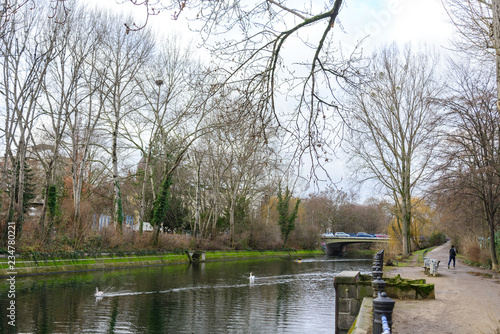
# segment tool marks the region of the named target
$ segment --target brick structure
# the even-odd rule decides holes
[[[343,271],[335,277],[334,281],[335,293],[335,334],[347,333],[354,322],[358,314],[364,297],[369,296],[373,293],[372,287],[365,284],[360,284],[360,275],[359,271]]]

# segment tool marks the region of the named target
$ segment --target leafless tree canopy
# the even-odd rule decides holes
[[[403,234],[408,240],[403,240],[403,255],[409,254],[409,239],[411,216],[412,196],[429,174],[431,157],[437,142],[437,129],[442,125],[442,118],[433,100],[439,96],[442,86],[435,80],[437,60],[430,53],[414,52],[409,45],[401,51],[393,45],[382,49],[374,57],[368,78],[352,95],[352,104],[350,110],[352,133],[349,143],[353,156],[353,166],[366,179],[372,179],[380,183],[396,204],[398,211],[397,217],[401,220]]]
[[[496,218],[500,203],[500,139],[498,129],[500,122],[500,115],[496,106],[496,83],[494,74],[477,66],[472,66],[468,63],[462,64],[452,64],[450,73],[453,75],[451,95],[442,102],[447,110],[449,125],[452,130],[448,132],[441,154],[442,167],[439,186],[435,188],[439,193],[444,193],[453,198],[470,197],[467,201],[477,202],[482,209],[480,222],[485,224],[487,232],[490,238],[494,238],[498,219]],[[490,254],[493,267],[498,268],[498,261],[494,243],[490,243]]]
[[[467,53],[475,58],[479,56],[491,59],[495,54],[495,43],[493,33],[493,23],[492,19],[493,13],[491,0],[442,0],[444,7],[448,14],[450,20],[455,26],[460,36],[452,41],[459,51]]]
[[[244,1],[222,2],[190,0],[182,1],[170,1],[145,2],[130,1],[135,4],[142,5],[146,15],[164,15],[170,13],[174,19],[187,18],[191,29],[200,32],[204,45],[209,51],[211,56],[220,60],[211,67],[220,75],[218,90],[224,85],[237,83],[246,92],[240,97],[252,100],[254,123],[264,130],[272,118],[285,133],[283,150],[288,150],[295,161],[301,161],[306,155],[313,161],[311,174],[334,154],[334,148],[342,137],[342,128],[339,110],[340,101],[337,92],[340,86],[353,84],[358,74],[355,65],[357,59],[356,50],[350,50],[346,56],[338,49],[339,19],[343,1],[339,0],[316,4],[291,1]]]

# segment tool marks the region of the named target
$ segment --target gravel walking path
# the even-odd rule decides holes
[[[412,267],[396,267],[383,275],[389,277],[399,274],[404,278],[413,279],[426,278],[427,282],[435,284],[435,300],[396,300],[393,318],[393,334],[427,334],[431,333],[442,334],[500,334],[500,275],[494,271],[468,266],[458,259],[455,268],[447,269],[448,251],[451,246],[449,242],[436,248],[427,254],[427,258],[441,260],[437,277],[425,275],[421,263]]]

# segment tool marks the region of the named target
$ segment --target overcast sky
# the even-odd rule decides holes
[[[378,47],[395,42],[401,45],[410,42],[415,45],[426,45],[444,53],[448,52],[450,44],[454,31],[452,25],[448,22],[448,17],[440,0],[359,0],[357,1],[348,1],[341,14],[341,21],[345,31],[345,37],[343,43],[349,44],[362,38],[368,36],[363,42],[363,52],[368,55]],[[342,179],[338,186],[346,191],[354,185],[349,180],[345,161],[340,153],[340,158],[333,163],[330,169],[335,179]],[[356,189],[361,201],[371,196],[379,196],[371,184],[367,183],[360,189]]]
[[[426,43],[439,47],[447,44],[453,31],[440,0],[360,0],[356,1],[348,1],[344,9],[341,13],[341,20],[348,34],[356,39],[369,35],[365,42],[365,46],[368,50],[390,42],[405,43],[410,41],[416,43]]]
[[[410,42],[415,45],[427,45],[445,53],[454,30],[450,23],[440,0],[346,0],[339,16],[342,30],[338,29],[334,31],[342,45],[342,50],[352,50],[356,42],[364,38],[362,46],[364,55],[368,55],[381,46],[395,42],[401,45]],[[163,12],[156,16],[150,17],[149,25],[155,30],[169,34],[175,32],[180,35],[184,41],[196,40],[198,36],[187,29],[185,15],[181,15],[177,21],[173,21],[169,12]],[[117,4],[115,0],[82,0],[82,1],[115,10],[125,11],[132,9],[139,22],[145,17],[143,7],[124,4]],[[335,181],[343,180],[337,185],[345,190],[349,189],[351,185],[347,180],[348,175],[345,171],[344,158],[337,159],[332,157],[333,162],[327,167]],[[360,192],[360,200],[370,197],[372,189],[366,185]],[[310,187],[306,192],[315,191]],[[326,187],[326,182],[321,188]]]
[[[375,47],[391,42],[404,43],[409,41],[421,43],[426,43],[438,46],[446,44],[453,30],[447,22],[447,17],[440,0],[346,0],[339,16],[345,31],[344,38],[345,43],[368,36],[364,43],[365,49],[371,50]],[[151,25],[157,27],[161,30],[176,31],[182,34],[193,36],[185,28],[185,16],[181,15],[177,21],[172,21],[170,12],[163,12],[155,17],[151,17]],[[142,6],[135,6],[117,3],[117,0],[81,0],[84,2],[118,10],[126,10],[132,8],[140,19],[144,10]]]

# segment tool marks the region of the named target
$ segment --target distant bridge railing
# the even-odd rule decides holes
[[[349,244],[362,243],[388,243],[390,239],[386,237],[376,237],[372,236],[366,237],[351,236],[347,237],[339,237],[331,236],[323,234],[321,237],[321,241],[326,253],[330,255],[335,254],[341,253],[345,253],[346,249]]]

